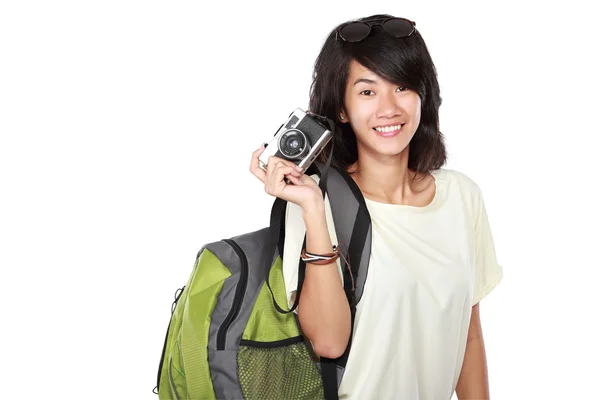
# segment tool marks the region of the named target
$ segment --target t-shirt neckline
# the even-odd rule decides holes
[[[440,169],[430,171],[430,172],[434,179],[435,189],[434,197],[428,205],[424,206],[416,206],[396,204],[386,203],[380,202],[373,200],[369,199],[363,195],[366,203],[370,206],[411,212],[420,213],[429,211],[434,208],[439,200],[441,188],[442,180],[439,175]]]

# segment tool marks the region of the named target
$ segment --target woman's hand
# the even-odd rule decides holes
[[[253,152],[249,171],[264,183],[265,192],[271,195],[296,204],[305,210],[309,207],[323,201],[321,190],[315,180],[305,174],[292,162],[273,156],[269,157],[266,172],[259,166],[259,157],[265,149],[264,145]],[[294,184],[286,184],[285,179],[289,181]]]

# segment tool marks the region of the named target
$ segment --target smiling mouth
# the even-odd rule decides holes
[[[372,129],[376,131],[376,132],[383,136],[390,136],[394,135],[400,131],[405,124],[399,124],[397,125],[390,126],[384,127],[376,127]]]
[[[378,127],[372,128],[380,132],[384,133],[386,132],[390,132],[398,130],[402,129],[400,128],[405,124],[400,124],[396,125],[383,127]]]

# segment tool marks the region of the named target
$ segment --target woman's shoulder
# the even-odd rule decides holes
[[[473,195],[478,195],[480,192],[480,187],[472,178],[465,173],[454,169],[444,168],[439,168],[439,169],[431,171],[431,174],[435,176],[437,181],[452,189],[465,193],[469,193]]]
[[[443,188],[441,196],[444,199],[441,202],[448,206],[449,210],[462,209],[466,209],[471,216],[477,215],[481,207],[483,200],[482,192],[477,182],[466,173],[454,169],[442,168],[432,173],[442,177],[443,182],[441,186]]]

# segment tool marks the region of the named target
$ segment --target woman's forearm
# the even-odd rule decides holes
[[[490,398],[489,391],[487,366],[484,341],[482,335],[478,335],[470,338],[467,343],[465,355],[460,375],[456,389],[456,393],[459,400],[486,400]]]
[[[316,353],[327,358],[337,358],[345,351],[350,335],[350,309],[339,274],[336,262],[335,261],[327,265],[318,265],[306,264],[306,272],[298,307],[298,317],[303,331],[313,344]],[[313,207],[302,210],[306,227],[306,250],[312,253],[323,254],[333,251],[326,220],[324,204],[318,203]]]

